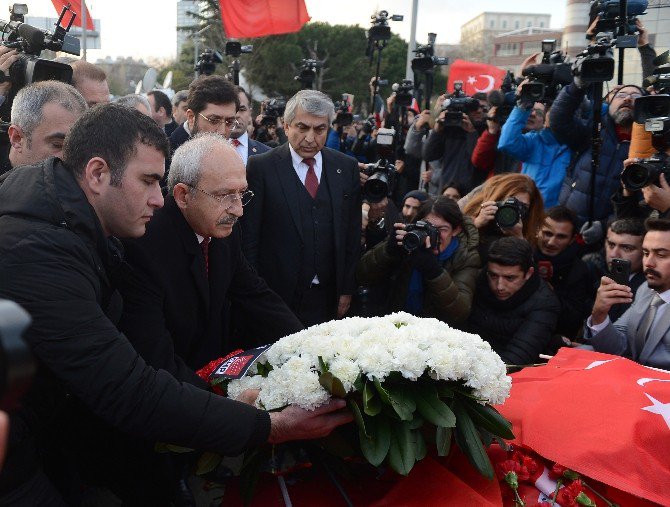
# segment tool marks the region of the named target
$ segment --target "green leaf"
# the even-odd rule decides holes
[[[441,398],[448,398],[450,399],[454,397],[454,390],[448,386],[443,384],[438,384],[437,387],[438,396]]]
[[[420,461],[420,460],[424,459],[427,453],[427,448],[425,440],[422,433],[417,430],[413,430],[412,433],[415,445],[415,457],[416,461]]]
[[[410,429],[415,430],[419,429],[424,425],[425,421],[420,415],[415,412],[412,420],[408,422]]]
[[[450,451],[452,436],[452,428],[436,427],[436,445],[438,456],[447,456]]]
[[[381,398],[382,402],[388,405],[391,405],[391,401],[390,401],[388,392],[386,390],[382,385],[378,379],[374,378],[374,383],[375,387]]]
[[[394,422],[391,427],[391,438],[388,456],[389,456],[389,464],[393,470],[402,475],[408,475],[416,461],[415,448],[415,443],[410,429],[407,423],[403,422]]]
[[[361,450],[365,458],[374,466],[379,466],[385,459],[389,451],[391,439],[391,430],[390,421],[385,416],[378,416],[368,420],[368,423],[370,436],[366,436],[365,433],[359,430],[359,434]]]
[[[365,414],[371,416],[375,416],[381,412],[382,406],[380,397],[376,395],[376,391],[374,387],[370,382],[366,382],[363,388],[363,406]]]
[[[319,382],[329,393],[335,397],[339,398],[343,398],[347,395],[342,382],[330,372],[325,372],[319,376]]]
[[[249,505],[255,494],[255,490],[261,473],[261,468],[264,458],[263,454],[256,448],[245,453],[243,464],[239,474],[240,488],[240,492],[244,505]]]
[[[195,450],[193,449],[180,446],[172,444],[165,444],[165,446],[169,452],[177,453],[181,454],[182,453],[187,453],[192,452]]]
[[[357,403],[351,398],[347,398],[347,406],[352,413],[355,421],[360,431],[362,431],[365,436],[370,437],[370,436],[366,429],[366,425],[363,416]]]
[[[386,388],[393,408],[402,421],[411,421],[413,417],[413,414],[416,409],[416,403],[414,399],[411,390],[404,386],[398,386],[400,387]]]
[[[363,390],[364,386],[364,381],[363,377],[359,372],[359,374],[353,384],[354,388],[355,391],[360,392]]]
[[[511,423],[507,420],[495,409],[489,405],[484,405],[469,399],[460,399],[461,402],[468,412],[475,425],[483,428],[492,434],[510,440],[515,439],[512,429]]]
[[[493,480],[493,468],[483,446],[479,435],[475,426],[466,409],[459,399],[455,399],[452,407],[457,419],[455,438],[456,442],[472,464],[479,472],[490,480]]]
[[[428,421],[436,426],[443,427],[454,427],[456,423],[456,419],[452,411],[444,402],[439,399],[437,389],[433,386],[423,385],[415,390],[415,399],[418,412]]]
[[[220,464],[222,460],[222,456],[217,453],[209,452],[204,452],[199,458],[197,462],[195,474],[199,476],[206,474],[216,469],[216,467]]]
[[[322,356],[318,356],[318,360],[320,368],[322,373],[325,373],[329,371],[329,369],[325,362],[323,360]]]

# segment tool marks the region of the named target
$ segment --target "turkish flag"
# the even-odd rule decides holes
[[[76,15],[73,25],[81,27],[82,25],[81,16],[82,8],[82,4],[81,0],[51,0],[59,16],[64,6],[69,6]],[[91,31],[95,30],[93,20],[87,7],[86,8],[86,14],[87,22],[86,29]],[[69,21],[69,18],[67,14],[63,21],[66,25]]]
[[[576,349],[563,348],[547,365],[523,370],[512,375],[513,383],[510,398],[498,408],[502,415],[512,422],[517,443],[528,446],[540,455],[603,483],[641,498],[669,506],[670,464],[670,372],[643,366],[622,357]]]
[[[230,38],[250,38],[276,34],[290,33],[299,31],[310,18],[303,0],[219,0],[225,35]]]
[[[463,81],[463,91],[470,96],[478,92],[487,92],[500,88],[507,71],[491,65],[456,59],[449,69],[449,75],[447,91],[451,93],[454,91],[453,84],[456,81]]]

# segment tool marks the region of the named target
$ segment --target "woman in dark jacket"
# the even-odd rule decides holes
[[[463,215],[455,201],[446,197],[426,201],[419,209],[415,223],[425,221],[436,227],[439,233],[439,243],[436,247],[421,247],[409,253],[400,245],[407,232],[403,224],[394,224],[396,234],[366,253],[359,262],[357,273],[359,283],[363,285],[375,285],[391,279],[391,288],[385,308],[387,313],[403,310],[422,317],[434,317],[453,325],[464,322],[470,312],[476,277],[481,265],[477,250],[479,241],[478,233],[471,220]]]

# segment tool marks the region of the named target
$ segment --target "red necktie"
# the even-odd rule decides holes
[[[206,236],[200,244],[203,253],[205,264],[206,272],[208,275],[208,252],[210,240],[211,238],[207,237]]]
[[[235,147],[237,147],[241,145],[241,142],[237,139],[231,139],[231,144]]]
[[[307,190],[313,199],[315,200],[319,185],[319,182],[314,169],[315,162],[315,158],[306,158],[302,160],[308,167],[308,171],[306,175],[305,182],[305,186]]]

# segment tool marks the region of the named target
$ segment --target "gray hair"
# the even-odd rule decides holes
[[[168,187],[170,192],[172,192],[177,183],[183,183],[192,188],[190,193],[194,193],[193,187],[198,185],[201,175],[203,158],[212,151],[214,146],[219,146],[231,151],[237,155],[236,151],[223,136],[215,133],[201,133],[190,139],[176,149],[172,157],[168,178]]]
[[[179,103],[188,99],[188,90],[181,90],[176,92],[172,99],[172,104],[175,108]]]
[[[335,117],[334,105],[330,97],[320,91],[312,90],[301,90],[288,100],[285,110],[284,117],[284,123],[290,125],[295,118],[298,107],[308,113],[318,116],[327,117],[329,126],[334,121]]]
[[[135,109],[138,104],[145,105],[147,112],[150,116],[153,110],[148,99],[145,96],[136,94],[128,94],[117,99],[115,102],[121,105],[131,108]]]
[[[37,82],[24,87],[17,93],[11,108],[11,124],[20,128],[26,138],[30,141],[32,133],[36,127],[40,125],[42,121],[43,109],[47,103],[54,103],[77,116],[81,116],[87,110],[87,103],[80,93],[72,86],[63,82],[50,80]]]

